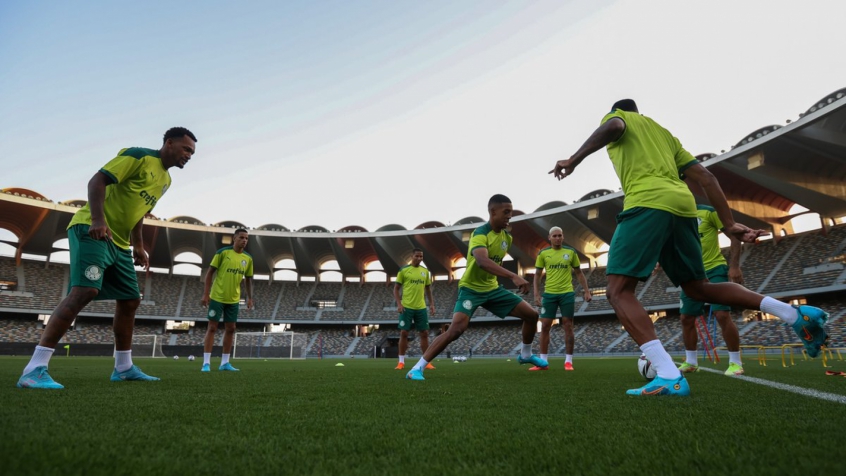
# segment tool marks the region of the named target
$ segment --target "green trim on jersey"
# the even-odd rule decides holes
[[[162,164],[158,151],[152,149],[131,148],[121,150],[117,157],[108,162],[100,171],[114,181],[106,187],[106,193],[103,207],[106,223],[111,231],[115,245],[123,249],[129,249],[131,231],[155,206],[171,185],[171,177]],[[90,207],[87,203],[84,207],[77,211],[70,222],[67,229],[77,224],[92,225]]]
[[[608,144],[607,151],[619,178],[625,195],[623,211],[639,207],[663,210],[682,217],[696,217],[696,205],[693,195],[680,177],[681,172],[698,162],[689,152],[682,147],[678,139],[652,119],[634,112],[616,110],[602,118],[602,124],[613,118],[622,119],[626,125],[625,131],[617,141]]]
[[[225,304],[235,304],[240,302],[241,282],[244,278],[251,278],[253,274],[253,258],[245,251],[241,253],[235,252],[232,246],[219,249],[209,265],[217,270],[210,294],[210,299]]]
[[[497,264],[501,264],[512,243],[513,239],[510,233],[504,229],[497,233],[493,231],[490,223],[486,223],[473,231],[468,247],[468,251],[466,259],[467,265],[465,272],[459,282],[459,287],[465,287],[478,292],[488,292],[497,289],[499,285],[496,276],[482,269],[478,264],[472,253],[475,249],[483,247],[487,249],[489,258]]]
[[[702,248],[703,261],[706,272],[707,271],[722,265],[727,265],[727,262],[721,251],[719,244],[718,235],[724,227],[717,214],[714,208],[706,205],[697,205],[697,209],[698,231]]]
[[[425,309],[426,305],[424,295],[425,289],[432,284],[431,273],[425,268],[421,266],[413,267],[415,266],[407,265],[401,268],[397,275],[396,284],[402,286],[402,294],[401,303],[404,308],[415,310]]]
[[[546,275],[546,279],[544,287],[544,293],[555,294],[560,294],[574,292],[572,280],[572,273],[573,269],[579,269],[580,263],[576,250],[568,246],[562,246],[558,251],[551,247],[547,247],[540,251],[536,260],[536,269],[545,269]]]

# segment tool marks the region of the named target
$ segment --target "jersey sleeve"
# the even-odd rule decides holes
[[[431,271],[430,273],[427,269],[426,276],[426,286],[431,286],[432,284],[432,280]]]
[[[247,269],[245,275],[247,277],[253,277],[254,272],[253,267],[253,263],[254,263],[252,258],[250,258],[248,262]]]
[[[572,253],[571,262],[571,268],[576,269],[580,268],[580,264],[581,264],[577,253],[575,251]]]
[[[543,269],[545,266],[544,260],[541,252],[540,254],[539,252],[536,260],[535,267],[539,269]]]
[[[713,211],[709,211],[708,215],[711,222],[717,231],[721,231],[724,227],[725,228],[718,215],[715,210],[711,210]]]
[[[134,157],[125,155],[119,155],[110,161],[99,170],[106,175],[115,183],[119,183],[123,182],[136,173],[141,166],[142,161]]]
[[[215,269],[219,268],[221,259],[221,253],[219,252],[214,255],[214,256],[211,262],[210,266]]]
[[[395,283],[400,285],[403,284],[403,269],[401,269],[397,274]]]
[[[698,163],[698,161],[690,152],[683,148],[679,140],[673,136],[672,140],[675,147],[674,161],[680,175],[689,167]]]
[[[468,248],[468,252],[471,256],[474,250],[478,248],[487,248],[488,242],[487,234],[478,233],[473,235],[470,240]]]
[[[614,118],[617,118],[621,120],[625,123],[625,119],[622,115],[621,110],[615,110],[605,115],[601,121],[600,125],[603,125],[610,120]],[[621,135],[615,142],[620,140],[625,134],[628,128],[626,127]]]

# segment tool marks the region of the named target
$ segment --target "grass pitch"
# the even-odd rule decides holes
[[[55,379],[67,387],[60,391],[34,391],[13,387],[27,359],[0,357],[0,422],[3,429],[0,474],[16,475],[229,474],[450,474],[472,475],[559,474],[748,474],[843,473],[842,448],[846,406],[702,371],[688,376],[693,394],[690,398],[642,398],[625,396],[624,391],[644,384],[636,369],[636,359],[578,359],[575,372],[563,372],[561,359],[552,359],[550,371],[534,372],[504,359],[478,359],[456,364],[442,358],[423,382],[406,381],[393,360],[234,361],[241,373],[217,372],[218,359],[212,359],[212,373],[199,373],[200,361],[160,359],[135,359],[144,372],[163,378],[160,382],[109,382],[112,358],[54,358],[50,370]],[[846,396],[846,378],[826,376],[820,361],[799,362],[786,370],[774,359],[765,368],[748,358],[745,367],[750,376]],[[831,370],[846,370],[846,362],[835,361]]]

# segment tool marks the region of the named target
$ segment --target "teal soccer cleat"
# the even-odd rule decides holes
[[[203,364],[201,368],[201,372],[210,372],[210,365],[208,364]]]
[[[826,344],[828,337],[824,327],[830,315],[821,309],[812,306],[802,305],[797,306],[792,306],[797,309],[798,317],[795,323],[791,326],[801,340],[808,355],[813,358],[817,357],[821,351],[821,346]]]
[[[672,396],[690,396],[690,388],[684,376],[681,376],[677,379],[673,380],[663,379],[659,377],[654,378],[651,382],[640,388],[627,390],[627,395],[642,396],[659,396],[663,395]]]
[[[159,378],[147,375],[140,370],[135,364],[124,372],[119,372],[115,368],[112,374],[110,380],[114,382],[121,381],[156,381],[160,380]]]
[[[46,366],[39,366],[32,371],[20,377],[19,381],[17,383],[18,388],[51,389],[63,389],[64,387],[60,383],[55,382],[49,374]]]
[[[537,355],[533,354],[527,359],[523,359],[522,356],[518,356],[518,363],[522,365],[523,364],[530,363],[538,367],[548,367],[548,361],[540,358]]]
[[[220,365],[218,370],[221,371],[239,371],[239,369],[235,368],[230,364],[232,363],[227,362],[226,364]]]
[[[423,375],[423,371],[419,369],[413,369],[406,374],[406,379],[414,380],[418,380],[420,381],[425,380],[424,376]]]

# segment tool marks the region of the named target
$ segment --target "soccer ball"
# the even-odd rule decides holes
[[[194,361],[195,359],[196,358],[192,355],[189,355],[188,358],[189,361]]]
[[[179,356],[178,355],[174,355],[173,358],[174,360],[178,360],[179,358]]]
[[[643,353],[638,360],[638,370],[641,375],[646,379],[650,381],[656,377],[657,373],[655,369],[651,363]]]

